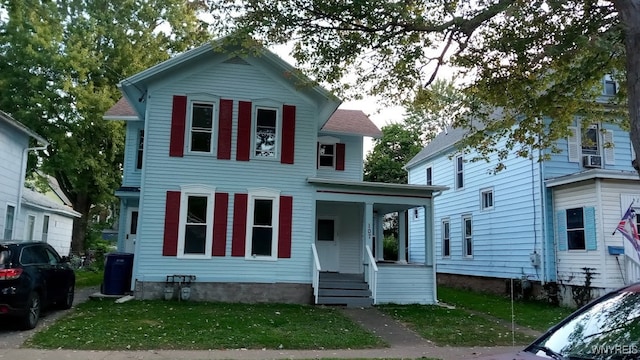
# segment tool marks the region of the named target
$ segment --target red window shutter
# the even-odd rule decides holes
[[[180,209],[180,203],[181,193],[178,191],[167,191],[166,196],[165,219],[163,246],[163,256],[177,256],[177,255]]]
[[[185,96],[174,95],[173,99],[170,144],[170,157],[182,157],[184,151],[185,131],[187,104],[187,97]]]
[[[215,204],[213,238],[213,245],[212,252],[213,256],[225,256],[227,231],[228,197],[228,193],[215,193]]]
[[[247,213],[248,194],[234,194],[234,215],[233,222],[232,245],[232,256],[245,256],[246,225]]]
[[[217,154],[217,159],[230,159],[231,155],[232,122],[233,100],[220,99],[218,135]]]
[[[249,161],[250,156],[251,136],[251,118],[252,102],[239,101],[238,116],[238,131],[237,140],[236,161]]]
[[[288,105],[284,105],[283,110],[282,140],[281,163],[286,164],[294,164],[295,135],[296,110],[295,106]]]
[[[291,196],[281,196],[280,199],[279,227],[278,244],[278,258],[291,258],[292,232],[292,221],[293,199]]]
[[[339,143],[337,144],[336,145],[336,170],[343,171],[345,170],[345,144],[343,143]]]

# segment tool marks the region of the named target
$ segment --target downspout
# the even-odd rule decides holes
[[[549,250],[547,245],[548,243],[546,208],[547,208],[546,203],[547,198],[544,183],[545,182],[543,161],[538,161],[539,171],[540,176],[539,183],[540,188],[541,210],[541,219],[542,241],[541,247],[542,251],[542,276],[541,285],[545,285],[547,280],[548,268],[548,254],[547,256]],[[539,156],[538,160],[540,160],[542,150],[538,149]]]
[[[13,226],[15,227],[18,222],[22,217],[21,215],[23,188],[24,190],[24,182],[26,175],[27,159],[29,151],[36,151],[45,150],[49,145],[46,141],[42,146],[36,147],[28,147],[23,150],[22,155],[22,159],[20,175],[20,184],[17,197],[16,213]],[[13,236],[15,240],[15,232],[12,231]],[[24,237],[24,234],[21,235]]]

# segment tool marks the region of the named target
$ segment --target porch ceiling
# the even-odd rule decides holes
[[[403,184],[377,183],[371,182],[316,178],[308,178],[307,182],[315,187],[318,200],[327,201],[360,202],[374,203],[377,210],[381,212],[390,212],[407,209],[413,207],[422,205],[431,200],[434,195],[449,188],[442,186],[434,186]]]

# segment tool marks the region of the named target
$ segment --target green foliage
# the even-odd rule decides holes
[[[385,260],[398,260],[398,254],[399,246],[397,238],[392,236],[386,236],[383,240],[383,256]]]
[[[367,155],[364,166],[364,180],[374,182],[400,183],[399,184],[407,183],[407,173],[402,167],[422,149],[420,138],[418,133],[409,130],[400,124],[390,124],[382,128],[382,137],[375,140],[375,144],[373,150]]]
[[[46,138],[51,144],[47,150],[38,152],[42,170],[56,178],[65,194],[71,201],[75,210],[83,214],[82,219],[75,221],[72,247],[74,251],[83,251],[91,206],[112,201],[114,190],[120,185],[124,143],[124,126],[123,122],[105,121],[102,117],[107,109],[121,96],[115,85],[124,78],[167,59],[172,54],[183,51],[210,38],[207,26],[195,16],[204,9],[200,2],[176,0],[124,1],[111,2],[88,0],[41,1],[37,0],[5,0],[0,3],[4,15],[0,20],[0,50],[3,60],[0,64],[0,108]],[[161,25],[172,30],[171,35],[159,30]]]
[[[198,350],[217,349],[280,349],[315,349],[368,348],[385,346],[379,339],[342,315],[337,309],[287,304],[237,304],[173,301],[132,301],[118,305],[111,301],[95,300],[80,304],[73,313],[34,335],[28,342],[28,346],[52,349],[139,350],[170,349]]]
[[[634,148],[640,150],[640,88],[640,27],[639,0],[605,2],[596,0],[474,1],[445,2],[439,1],[362,1],[345,3],[339,0],[249,0],[241,2],[218,2],[213,11],[217,14],[232,14],[225,26],[244,35],[250,35],[268,44],[293,43],[292,55],[305,70],[343,95],[359,98],[365,95],[382,95],[391,103],[424,102],[424,90],[432,83],[443,66],[447,66],[458,75],[464,96],[460,108],[450,111],[456,115],[456,125],[468,127],[476,133],[465,138],[464,145],[476,148],[484,159],[496,152],[499,160],[515,155],[527,157],[538,149],[556,151],[555,142],[567,136],[567,128],[577,115],[582,116],[584,127],[592,121],[610,121],[630,130]],[[601,81],[605,74],[612,74],[621,86],[619,96],[608,99],[599,98]],[[495,146],[498,138],[509,139],[504,148]],[[499,117],[491,116],[497,107],[505,112]]]
[[[95,269],[83,269],[85,268],[75,271],[76,277],[76,288],[98,287],[102,284],[104,277],[104,271]]]

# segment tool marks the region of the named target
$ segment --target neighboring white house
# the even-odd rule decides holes
[[[80,214],[62,202],[58,203],[45,195],[24,187],[27,160],[29,151],[41,149],[49,145],[45,139],[15,120],[9,115],[0,110],[0,238],[7,240],[23,240],[44,241],[50,243],[61,255],[69,255],[73,222],[74,217],[80,217]],[[29,147],[30,139],[34,139],[38,147]]]

